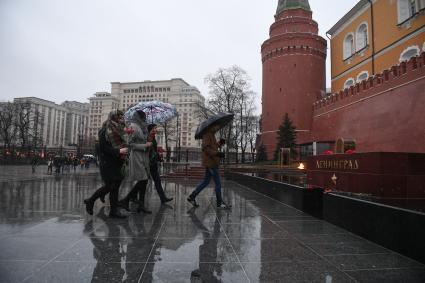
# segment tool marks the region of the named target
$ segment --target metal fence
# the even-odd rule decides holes
[[[167,158],[166,152],[163,153],[163,157],[164,161],[168,162],[189,163],[193,162],[197,163],[198,162],[200,163],[202,159],[202,154],[201,150],[193,150],[185,149],[178,151],[170,151],[168,154],[169,158]],[[251,163],[255,162],[255,157],[256,157],[255,153],[247,152],[243,154],[239,152],[230,151],[228,155],[222,161],[226,163],[236,164],[243,163]]]
[[[1,148],[0,153],[0,164],[29,164],[35,155],[41,163],[46,162],[49,157],[58,156],[65,157],[78,155],[78,149],[74,147],[57,147],[53,148],[41,147],[19,147],[15,146],[10,148]],[[178,167],[181,169],[182,164],[197,165],[201,165],[202,155],[201,150],[195,149],[181,149],[183,150],[171,151],[167,154],[166,151],[162,153],[164,162],[171,164],[166,168],[174,168]],[[231,164],[251,163],[255,162],[255,154],[250,152],[245,153],[230,151],[228,155],[222,161],[222,163]],[[94,149],[90,147],[82,147],[80,150],[80,155],[85,154],[94,154]]]

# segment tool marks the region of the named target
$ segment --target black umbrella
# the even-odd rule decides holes
[[[212,126],[219,125],[220,129],[227,125],[228,123],[232,121],[234,117],[234,113],[219,113],[215,115],[202,122],[198,127],[195,134],[195,139],[202,139],[202,137]]]

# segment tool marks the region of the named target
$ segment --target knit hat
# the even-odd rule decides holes
[[[157,125],[153,123],[154,124],[149,124],[148,127],[148,132],[150,132],[153,128],[157,127]]]

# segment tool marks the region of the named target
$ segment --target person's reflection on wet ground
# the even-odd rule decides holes
[[[190,280],[194,283],[201,282],[223,282],[220,280],[222,273],[222,263],[217,262],[213,264],[209,265],[200,263],[209,262],[213,258],[217,259],[218,257],[217,251],[218,247],[218,240],[220,233],[220,224],[221,212],[217,210],[217,216],[215,219],[213,230],[211,231],[202,223],[198,217],[195,212],[196,208],[194,207],[188,211],[190,218],[196,227],[197,227],[202,231],[203,239],[203,243],[199,247],[199,268],[191,272],[191,276]]]
[[[125,229],[121,224],[110,220],[104,212],[104,207],[102,207],[96,216],[105,222],[107,234],[99,236],[92,228],[92,220],[87,223],[84,230],[87,231],[92,231],[88,235],[93,245],[93,258],[97,261],[94,269],[91,282],[105,282],[110,274],[115,278],[120,279],[124,277],[125,271],[119,263],[125,258],[125,254],[121,247],[120,239],[119,237],[121,228]]]
[[[156,254],[161,247],[161,245],[157,244],[156,249],[153,249],[157,235],[158,235],[164,221],[165,213],[166,209],[173,209],[171,205],[162,204],[157,212],[153,212],[154,216],[153,221],[151,215],[143,215],[142,218],[138,218],[133,220],[129,219],[130,234],[134,237],[128,242],[126,254],[126,269],[128,273],[134,272],[138,272],[141,270],[135,270],[128,266],[128,263],[141,262],[147,262],[150,254]],[[144,274],[152,274],[155,264],[147,264],[143,263],[140,268],[144,269]],[[154,278],[146,278],[145,275],[143,282],[152,282]],[[128,274],[129,276],[133,277],[137,274]],[[136,276],[140,276],[139,272]]]

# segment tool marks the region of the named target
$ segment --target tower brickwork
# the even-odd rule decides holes
[[[318,25],[312,18],[312,13],[307,0],[280,0],[275,17],[275,21],[270,28],[270,38],[263,43],[261,49],[263,68],[262,113],[262,128],[261,141],[266,147],[269,160],[273,157],[276,145],[276,134],[286,112],[297,128],[297,143],[302,144],[310,141],[313,117],[313,105],[325,92],[325,82],[326,40],[318,35]]]

